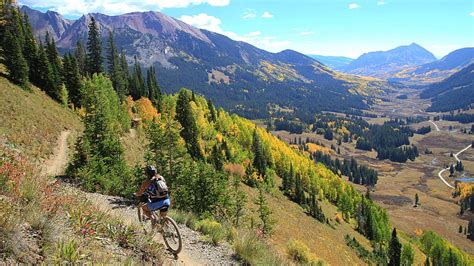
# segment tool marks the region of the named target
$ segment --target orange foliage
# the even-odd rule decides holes
[[[419,237],[423,235],[424,231],[421,229],[415,229],[414,232],[417,238],[418,237]]]
[[[145,121],[152,121],[156,118],[158,117],[158,113],[156,109],[148,98],[143,97],[141,98],[135,102],[136,106],[137,107],[139,116]]]
[[[229,163],[224,165],[224,171],[231,175],[236,176],[241,178],[245,176],[245,171],[244,167],[240,164],[233,164]]]

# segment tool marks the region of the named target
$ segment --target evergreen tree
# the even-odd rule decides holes
[[[451,164],[449,168],[450,176],[450,177],[454,176],[455,169],[454,168],[453,164]]]
[[[94,74],[91,79],[85,79],[82,89],[82,104],[86,111],[86,115],[84,121],[85,127],[84,134],[78,141],[76,145],[77,151],[72,162],[68,168],[68,174],[79,181],[87,191],[100,191],[115,194],[128,196],[134,188],[129,185],[131,181],[130,176],[130,172],[125,162],[120,136],[125,129],[121,118],[121,114],[125,113],[116,94],[113,89],[111,81],[102,74]]]
[[[48,60],[51,72],[50,73],[50,77],[48,78],[49,82],[50,90],[50,96],[56,100],[61,102],[62,88],[63,90],[62,84],[63,86],[62,75],[62,65],[56,47],[54,39],[50,38],[48,31],[45,37],[45,50]]]
[[[95,17],[91,17],[91,20],[88,27],[87,54],[86,60],[86,64],[87,73],[91,76],[96,73],[103,73],[103,67],[102,46],[101,39],[98,27],[94,18]]]
[[[37,48],[37,70],[36,68],[37,74],[35,84],[44,90],[47,94],[51,96],[56,95],[54,84],[52,77],[53,77],[51,67],[45,50],[41,42],[40,42]]]
[[[84,46],[80,40],[79,39],[76,43],[76,48],[74,53],[75,59],[77,63],[80,75],[82,76],[86,76],[87,70],[87,65],[86,61],[87,61],[86,55],[86,51]]]
[[[191,156],[195,159],[200,160],[205,159],[201,149],[199,141],[199,134],[197,126],[196,121],[192,112],[190,100],[190,94],[188,90],[182,89],[179,93],[178,98],[176,104],[176,119],[179,121],[183,128],[181,132],[181,135],[186,142],[188,151]]]
[[[111,80],[114,88],[122,101],[125,99],[128,92],[127,86],[128,84],[128,75],[125,75],[122,66],[121,59],[115,44],[113,32],[109,30],[109,37],[107,43],[107,56],[106,56],[108,67],[108,73]]]
[[[68,53],[65,53],[63,60],[63,67],[64,79],[65,85],[68,91],[70,100],[76,107],[80,107],[80,100],[81,78],[79,70],[75,57]]]
[[[136,57],[134,58],[135,62],[133,72],[129,82],[130,88],[130,93],[134,100],[138,100],[142,97],[148,97],[147,88],[146,90],[145,82],[142,71],[141,67]]]
[[[390,240],[389,247],[389,265],[393,266],[397,266],[400,265],[401,260],[401,247],[402,247],[397,236],[397,233],[395,227],[392,232],[392,239]]]
[[[29,80],[28,78],[29,74],[29,70],[27,62],[23,56],[22,49],[18,37],[13,34],[15,32],[10,29],[6,29],[5,34],[3,37],[3,51],[4,63],[9,72],[8,76],[11,81],[19,85],[24,88],[28,88],[28,84]]]
[[[275,222],[271,217],[272,213],[272,212],[268,206],[267,201],[265,197],[263,186],[260,183],[259,187],[258,185],[259,193],[256,203],[258,207],[258,214],[260,221],[260,228],[261,232],[264,237],[270,236],[272,233]]]
[[[458,233],[462,233],[463,232],[463,228],[461,224],[458,229]]]
[[[216,111],[212,102],[209,98],[207,101],[208,108],[210,112],[208,119],[211,123],[211,121],[216,123],[217,119]]]
[[[266,172],[266,165],[267,165],[265,157],[264,152],[263,144],[262,144],[256,128],[255,127],[253,134],[252,151],[254,155],[253,164],[253,166],[261,176],[265,176]]]
[[[152,65],[147,71],[147,85],[148,93],[147,97],[151,100],[154,106],[160,111],[160,105],[162,94],[157,82],[156,77],[156,71],[155,69]]]
[[[36,43],[31,25],[30,26],[28,15],[25,13],[23,17],[23,21],[24,37],[25,39],[23,47],[23,54],[26,61],[29,67],[29,80],[34,83],[38,80],[37,69],[38,65],[37,54],[37,50]]]
[[[419,204],[419,197],[417,193],[415,195],[415,206],[416,208]]]

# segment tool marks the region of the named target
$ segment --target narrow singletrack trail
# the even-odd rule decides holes
[[[183,225],[179,225],[180,232],[183,240],[183,249],[177,258],[167,251],[165,254],[165,265],[235,265],[240,263],[234,258],[232,248],[226,243],[216,246],[204,241],[199,233],[190,229]],[[120,197],[103,195],[98,193],[90,193],[84,192],[72,187],[68,188],[76,190],[83,195],[94,205],[100,209],[116,217],[129,225],[139,225],[136,207],[128,200]],[[50,176],[57,176],[62,174],[68,162],[68,136],[72,133],[68,130],[64,130],[61,134],[53,154],[45,163],[43,169],[43,173]],[[160,243],[164,243],[160,234],[157,234],[157,239]]]
[[[53,154],[45,163],[43,170],[44,174],[51,176],[55,176],[59,175],[63,171],[66,166],[68,162],[68,144],[67,140],[71,132],[68,130],[64,130],[66,131],[62,131],[58,140],[58,143],[54,150]]]

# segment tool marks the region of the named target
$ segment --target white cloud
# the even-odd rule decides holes
[[[468,15],[473,16],[474,16],[474,12],[472,12]]]
[[[350,3],[349,5],[349,9],[356,9],[360,7],[358,4],[354,3]]]
[[[379,6],[383,5],[386,3],[383,1],[378,1],[377,4]]]
[[[59,0],[38,1],[36,0],[19,0],[19,4],[23,5],[27,5],[33,8],[40,8],[53,10],[67,16],[80,16],[87,13],[99,12],[110,15],[115,15],[129,12],[153,10],[154,11],[169,8],[185,8],[189,6],[206,4],[220,7],[230,5],[230,0],[130,0],[126,1],[120,0],[67,0],[69,1]]]
[[[245,19],[252,19],[256,17],[256,15],[255,10],[251,9],[248,9],[243,13],[242,18]]]
[[[247,34],[247,35],[251,37],[256,36],[260,36],[262,34],[261,31],[253,31],[255,32],[251,32]]]
[[[260,16],[263,18],[268,18],[266,19],[273,18],[274,15],[267,11],[266,11]]]
[[[300,34],[298,35],[304,36],[313,35],[316,33],[313,31],[302,31],[298,33]]]

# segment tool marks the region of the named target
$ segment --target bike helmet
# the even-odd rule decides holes
[[[147,175],[150,177],[152,177],[156,175],[157,171],[155,166],[150,165],[148,166],[147,166],[145,170]]]

